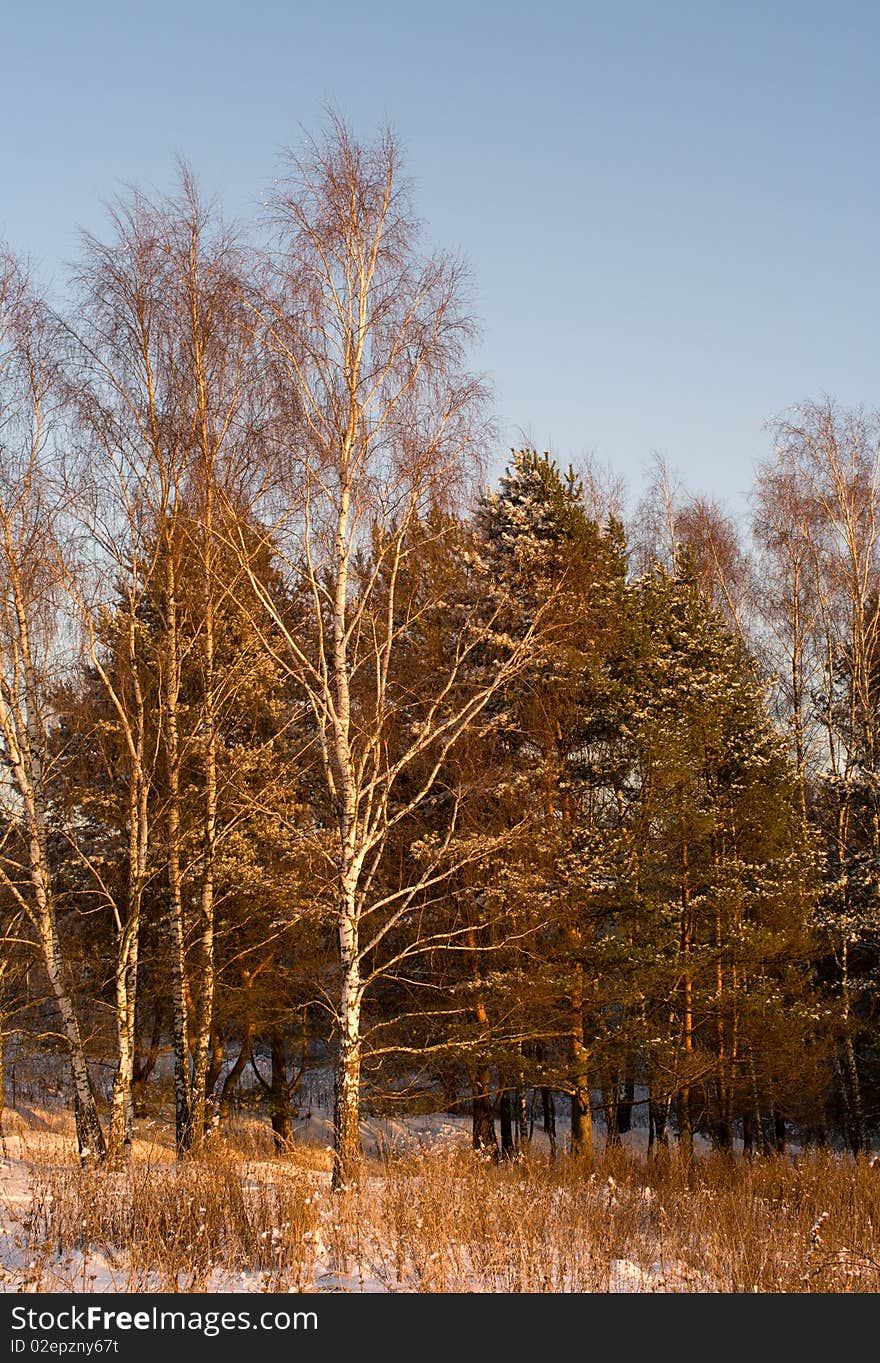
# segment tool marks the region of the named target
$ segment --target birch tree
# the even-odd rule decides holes
[[[310,713],[322,785],[333,817],[326,864],[338,952],[338,984],[331,1004],[336,1028],[333,1182],[340,1187],[357,1177],[360,1149],[358,1118],[363,1047],[362,1006],[369,985],[416,946],[419,898],[445,873],[460,804],[451,790],[437,804],[436,842],[423,858],[410,858],[397,886],[383,888],[380,872],[389,835],[437,794],[446,756],[523,659],[528,640],[480,671],[481,653],[495,628],[480,602],[458,603],[449,612],[451,654],[430,695],[412,695],[397,664],[420,613],[442,604],[406,590],[407,568],[433,511],[451,505],[477,472],[484,434],[483,386],[463,365],[474,328],[466,312],[464,267],[447,254],[421,254],[397,145],[389,132],[364,147],[337,118],[324,141],[309,143],[274,196],[275,221],[282,238],[271,291],[260,311],[269,350],[280,371],[285,408],[298,416],[299,428],[287,458],[288,505],[270,529],[303,610],[298,622],[282,615],[264,591],[264,609],[284,635],[284,655]],[[411,941],[383,955],[382,946],[409,921]]]
[[[246,503],[254,423],[250,404],[260,387],[248,362],[254,351],[253,313],[245,308],[245,254],[211,209],[201,204],[191,172],[182,168],[180,196],[153,202],[137,191],[111,209],[111,239],[85,238],[83,260],[76,274],[80,304],[70,385],[88,454],[85,483],[95,507],[85,513],[94,547],[111,572],[123,575],[132,621],[135,597],[147,596],[161,628],[152,634],[153,666],[157,675],[161,764],[166,798],[160,820],[165,833],[174,1033],[176,1129],[179,1150],[200,1142],[204,1131],[210,1039],[214,1007],[218,709],[225,703],[216,669],[218,608],[230,590],[217,571],[219,488],[222,484],[222,516]],[[195,750],[200,764],[201,833],[195,867],[184,863],[181,773]],[[197,722],[184,732],[181,689],[188,658],[198,661],[201,675]],[[187,913],[188,881],[198,880],[197,924],[192,932]],[[132,718],[116,703],[117,715],[126,733]],[[126,745],[137,768],[136,740],[130,735]],[[195,582],[201,599],[194,615],[191,594]],[[188,953],[195,965],[188,979]],[[101,667],[93,646],[92,665]]]
[[[0,257],[0,797],[5,825],[18,828],[21,859],[9,855],[6,842],[0,855],[0,876],[35,933],[64,1036],[72,1078],[78,1149],[83,1163],[102,1160],[105,1148],[68,966],[63,955],[49,842],[52,812],[51,730],[53,723],[52,694],[61,677],[70,635],[65,626],[62,557],[59,530],[64,502],[50,473],[49,435],[56,362],[48,313],[30,287],[22,269],[7,253]]]
[[[791,410],[772,424],[776,452],[759,473],[756,529],[764,560],[783,588],[777,601],[769,600],[765,613],[779,645],[783,696],[787,699],[806,809],[822,830],[826,855],[824,905],[821,920],[825,945],[833,957],[841,1007],[839,1046],[839,1086],[850,1142],[855,1150],[866,1148],[867,1128],[855,1040],[864,1026],[858,1003],[880,935],[876,908],[880,871],[880,714],[877,684],[880,644],[880,419],[876,413],[844,410],[828,399]]]
[[[114,1075],[108,1146],[109,1161],[118,1166],[130,1160],[133,1137],[133,1090],[136,1054],[135,1020],[142,906],[150,875],[148,861],[152,811],[149,798],[159,748],[152,713],[156,692],[141,652],[141,614],[150,567],[136,554],[121,566],[118,583],[122,598],[114,615],[96,602],[87,584],[89,569],[66,573],[64,586],[84,638],[86,671],[92,682],[91,705],[83,705],[82,689],[73,683],[65,693],[59,759],[64,804],[76,826],[76,860],[84,872],[90,906],[107,908],[112,920],[113,1013],[116,1039],[116,1070]],[[118,805],[119,837],[99,838],[96,845],[88,846],[96,807],[102,809],[106,833],[108,806]]]

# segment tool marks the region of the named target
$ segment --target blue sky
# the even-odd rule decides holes
[[[496,467],[522,435],[566,461],[591,450],[637,487],[652,450],[662,453],[690,485],[742,509],[755,462],[770,449],[762,422],[794,402],[830,393],[846,404],[877,404],[880,186],[876,163],[880,129],[880,6],[871,3],[749,0],[523,4],[515,0],[306,4],[276,0],[155,0],[149,5],[93,0],[72,4],[34,2],[6,8],[2,38],[0,235],[60,282],[80,225],[102,231],[101,203],[128,182],[170,189],[178,153],[190,159],[206,192],[218,194],[231,216],[249,217],[278,168],[279,149],[322,127],[324,106],[334,104],[363,138],[387,118],[402,139],[432,242],[461,251],[471,264],[483,339],[474,360],[494,381],[500,429]]]

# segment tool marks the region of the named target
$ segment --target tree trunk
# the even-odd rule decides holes
[[[209,336],[202,313],[203,287],[196,229],[187,261],[187,277],[192,363],[196,390],[202,500],[196,533],[201,551],[202,590],[203,680],[201,711],[201,731],[204,736],[202,848],[198,977],[197,981],[192,1076],[190,1096],[190,1143],[198,1147],[206,1134],[206,1107],[210,1092],[208,1077],[214,1017],[215,975],[215,872],[217,825],[217,729],[215,605],[217,582],[214,518],[217,464],[223,439],[223,424],[216,428],[212,417],[212,390],[214,375],[205,349]],[[229,408],[225,414],[227,421],[234,409]]]
[[[270,1094],[270,1117],[276,1151],[282,1151],[288,1148],[291,1141],[290,1100],[287,1071],[287,1054],[283,1035],[279,1027],[274,1027],[270,1035],[271,1081]]]
[[[547,1134],[550,1148],[551,1158],[555,1158],[557,1149],[556,1121],[555,1116],[555,1104],[553,1091],[544,1086],[541,1090],[543,1125],[545,1133]]]
[[[341,914],[339,930],[342,982],[338,1023],[339,1029],[338,1053],[335,1076],[334,1107],[334,1153],[331,1185],[336,1189],[355,1185],[358,1181],[362,1151],[359,1122],[360,1102],[361,1040],[360,1031],[361,985],[354,910],[350,907]]]
[[[211,1039],[209,1063],[204,1085],[206,1098],[206,1102],[210,1100],[222,1072],[224,1062],[226,1057],[224,1041],[217,1027],[212,1027],[211,1032]]]
[[[178,720],[178,706],[180,683],[176,587],[172,558],[176,548],[169,542],[167,546],[166,588],[167,632],[163,704],[169,790],[167,820],[168,850],[168,920],[171,956],[175,1115],[175,1143],[178,1154],[185,1153],[191,1142],[189,1048],[185,953],[186,946],[180,853],[180,747]]]
[[[83,1164],[99,1163],[105,1158],[106,1148],[73,1000],[64,967],[48,868],[40,736],[36,729],[35,715],[29,713],[25,735],[20,734],[6,698],[5,689],[0,685],[0,732],[3,736],[12,777],[21,800],[28,847],[28,875],[34,903],[25,910],[37,933],[52,994],[59,1013],[67,1045],[73,1083],[75,1119],[79,1156]],[[18,584],[14,582],[22,650],[27,678],[27,692],[36,711],[38,690],[31,668],[27,629]],[[22,749],[20,737],[27,747],[27,757]]]
[[[669,1138],[668,1133],[668,1124],[671,1101],[669,1096],[658,1097],[652,1087],[649,1090],[648,1110],[649,1114],[649,1128],[648,1149],[650,1154],[656,1153],[656,1146],[668,1151]]]
[[[254,1030],[253,1023],[248,1020],[238,1056],[225,1078],[221,1090],[219,1102],[219,1112],[221,1120],[228,1116],[229,1111],[235,1090],[241,1076],[250,1058],[252,1050]]]
[[[692,1156],[694,1148],[693,1141],[693,1127],[691,1111],[691,1091],[689,1086],[684,1086],[678,1093],[676,1108],[676,1113],[678,1133],[678,1143],[679,1151],[687,1157]]]
[[[472,1121],[472,1146],[477,1152],[489,1155],[494,1160],[498,1160],[499,1154],[492,1105],[490,1072],[487,1068],[471,1075],[472,1097],[471,1107]]]
[[[215,645],[213,579],[212,473],[209,469],[206,473],[206,506],[204,527],[204,568],[205,578],[204,603],[205,673],[203,707],[203,723],[205,735],[204,768],[204,813],[202,835],[202,879],[200,901],[200,945],[193,1069],[190,1102],[191,1144],[198,1145],[204,1138],[211,1036],[213,1025],[215,982],[214,917],[214,884],[216,849],[217,795],[217,742],[214,686]]]
[[[617,1122],[617,1117],[619,1094],[619,1075],[615,1072],[609,1076],[606,1072],[602,1079],[602,1096],[603,1110],[606,1128],[606,1149],[620,1145],[620,1134]]]
[[[516,1136],[516,1146],[521,1151],[526,1150],[530,1144],[531,1134],[525,1086],[520,1078],[515,1090],[514,1097]]]
[[[499,1112],[501,1139],[501,1159],[506,1160],[512,1159],[516,1153],[516,1144],[514,1139],[513,1122],[513,1107],[510,1089],[506,1085],[502,1089],[499,1100]]]
[[[146,1058],[142,1062],[137,1053],[136,1045],[133,1076],[133,1103],[135,1115],[141,1117],[145,1116],[147,1111],[144,1090],[146,1084],[155,1067],[158,1057],[161,1038],[162,1018],[161,1009],[157,1001],[154,1009],[152,1029],[149,1048]]]
[[[733,1146],[733,1127],[732,1120],[729,1115],[729,1104],[727,1088],[719,1078],[716,1098],[717,1112],[712,1126],[713,1142],[717,1149],[726,1152],[731,1151]]]
[[[135,615],[129,609],[127,624],[127,657],[134,697],[133,716],[126,712],[92,647],[92,656],[116,705],[126,741],[128,760],[127,783],[128,873],[124,909],[116,911],[117,934],[115,973],[117,1067],[113,1085],[109,1148],[110,1161],[117,1167],[127,1164],[131,1156],[133,1136],[136,1041],[135,1023],[141,907],[146,876],[149,839],[149,780],[145,771],[145,705],[138,673],[139,664]]]
[[[115,975],[116,1020],[117,1026],[117,1068],[113,1084],[109,1148],[110,1162],[117,1168],[128,1163],[131,1156],[133,1133],[133,1095],[135,1052],[135,997],[136,991],[138,932],[137,917],[126,925],[118,951]]]
[[[624,1076],[621,1094],[618,1098],[616,1116],[618,1133],[625,1134],[632,1129],[632,1113],[634,1105],[635,1085],[635,1063],[632,1056],[628,1056],[625,1063]]]
[[[777,1154],[784,1155],[786,1150],[787,1136],[785,1122],[784,1118],[778,1112],[774,1112],[773,1117],[774,1147]]]
[[[680,1150],[687,1155],[693,1155],[693,1131],[691,1107],[690,1079],[693,1051],[694,1008],[693,999],[693,978],[690,958],[692,931],[690,899],[689,848],[686,836],[683,832],[680,845],[681,879],[680,893],[681,901],[681,937],[683,1012],[683,1042],[685,1055],[686,1081],[679,1091],[677,1103],[678,1139]]]
[[[757,1076],[753,1059],[749,1060],[749,1069],[751,1080],[751,1092],[753,1107],[752,1129],[757,1152],[763,1155],[767,1153],[767,1144]]]
[[[861,1086],[853,1043],[851,1035],[847,1034],[842,1041],[843,1063],[841,1067],[842,1077],[842,1088],[845,1100],[845,1109],[847,1113],[848,1141],[852,1153],[856,1155],[864,1151],[868,1145]]]
[[[106,1146],[101,1126],[78,1023],[70,993],[65,982],[53,912],[49,910],[42,913],[44,959],[51,988],[61,1019],[67,1043],[73,1081],[75,1122],[79,1157],[83,1165],[101,1163],[106,1155]]]
[[[842,1042],[844,1082],[843,1086],[846,1091],[846,1102],[850,1115],[849,1144],[854,1155],[866,1150],[868,1143],[860,1079],[852,1036],[851,1023],[850,976],[848,943],[844,935],[841,953],[841,995],[843,1006],[843,1017],[844,1033]]]
[[[588,1088],[584,1084],[570,1094],[571,1132],[571,1154],[591,1156],[593,1152],[591,1107]]]
[[[147,848],[148,788],[143,772],[144,709],[138,686],[138,716],[129,777],[129,874],[124,918],[118,926],[115,978],[117,1046],[117,1071],[114,1077],[109,1147],[111,1161],[118,1167],[129,1163],[132,1148],[134,1108],[135,1024],[141,904],[146,870]],[[130,644],[130,661],[134,670],[137,665],[133,639]]]
[[[573,968],[573,987],[570,1002],[570,1022],[571,1108],[571,1154],[592,1156],[593,1150],[592,1120],[588,1074],[588,1053],[584,1043],[583,988],[583,967],[578,961]]]

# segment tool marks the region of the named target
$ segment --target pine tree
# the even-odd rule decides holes
[[[639,676],[630,723],[634,764],[627,796],[636,875],[635,930],[654,962],[641,979],[645,1057],[660,1134],[670,1099],[676,1099],[680,1139],[689,1145],[694,1129],[709,1130],[722,1146],[731,1145],[734,1117],[743,1118],[747,1132],[754,1121],[795,1115],[804,1073],[792,1051],[808,1039],[813,1012],[808,970],[813,858],[798,811],[797,781],[767,714],[759,675],[743,644],[700,593],[685,554],[674,577],[660,570],[638,579],[633,588],[643,647],[629,662]]]
[[[606,746],[611,700],[606,662],[618,635],[624,578],[623,541],[619,525],[600,528],[586,515],[581,484],[572,469],[563,475],[550,456],[526,449],[514,452],[498,491],[486,494],[477,514],[487,592],[501,585],[516,604],[505,624],[513,634],[528,627],[540,611],[545,613],[547,631],[526,675],[503,694],[506,717],[503,734],[511,763],[528,773],[524,806],[535,843],[530,850],[523,840],[521,861],[505,880],[513,902],[529,902],[536,922],[541,924],[541,953],[547,967],[530,989],[528,1030],[542,1037],[534,1068],[543,1088],[548,1080],[570,1094],[572,1149],[590,1151],[592,1143],[590,1073],[595,1035],[596,982],[590,971],[590,943],[594,927],[570,881],[567,862],[585,826],[595,822],[601,801],[596,780],[586,799],[583,772]]]

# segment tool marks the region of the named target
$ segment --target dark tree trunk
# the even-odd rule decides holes
[[[648,1147],[649,1153],[656,1153],[656,1146],[668,1150],[668,1122],[670,1106],[670,1101],[669,1097],[657,1098],[652,1093],[649,1097],[649,1132]]]
[[[846,1137],[851,1153],[855,1156],[866,1148],[866,1140],[860,1083],[851,1038],[847,1037],[842,1045],[843,1055],[837,1066]]]
[[[225,1054],[224,1043],[217,1029],[212,1029],[210,1043],[210,1058],[205,1079],[205,1101],[210,1101],[215,1087],[222,1071]]]
[[[147,1112],[145,1093],[145,1086],[157,1063],[162,1033],[162,1012],[158,1002],[154,1008],[152,1029],[148,1053],[143,1059],[137,1052],[135,1055],[133,1073],[133,1103],[135,1116],[144,1117]]]
[[[731,1109],[730,1088],[729,1084],[719,1079],[716,1088],[716,1103],[717,1113],[712,1122],[712,1137],[713,1143],[718,1150],[726,1153],[731,1151],[733,1147],[733,1127],[731,1115]]]
[[[510,1089],[506,1087],[501,1092],[499,1103],[499,1110],[501,1141],[501,1158],[507,1160],[513,1158],[516,1153],[516,1146],[513,1129],[513,1107]]]
[[[228,1116],[233,1096],[242,1074],[252,1055],[254,1034],[255,1029],[252,1012],[252,991],[255,972],[242,967],[242,1006],[243,1030],[241,1044],[238,1056],[226,1076],[222,1085],[218,1103],[218,1119],[222,1121]]]
[[[234,1093],[243,1072],[251,1056],[253,1037],[253,1026],[249,1025],[243,1038],[239,1054],[224,1080],[221,1090],[219,1102],[219,1112],[221,1120],[228,1115]]]
[[[773,1122],[774,1132],[774,1143],[775,1149],[778,1154],[784,1154],[786,1149],[786,1143],[787,1139],[786,1135],[785,1118],[774,1112]]]
[[[679,1092],[676,1108],[679,1150],[686,1156],[691,1156],[693,1152],[693,1129],[691,1111],[691,1097],[689,1087]]]
[[[634,1104],[635,1086],[635,1066],[632,1059],[628,1057],[625,1067],[622,1091],[617,1103],[617,1129],[620,1134],[627,1134],[632,1128],[632,1113]]]
[[[274,1028],[270,1034],[271,1077],[270,1082],[270,1118],[276,1150],[283,1150],[289,1146],[291,1140],[290,1099],[288,1083],[286,1049],[283,1036],[279,1028]]]
[[[610,1078],[606,1076],[603,1080],[602,1089],[603,1109],[606,1127],[606,1148],[620,1146],[620,1134],[617,1120],[619,1089],[619,1080],[617,1074],[613,1074]]]
[[[472,1142],[475,1150],[490,1154],[494,1160],[499,1156],[492,1106],[489,1071],[484,1071],[477,1075],[472,1076]]]
[[[550,1148],[551,1158],[555,1158],[557,1147],[557,1141],[554,1094],[551,1089],[544,1087],[541,1091],[543,1122],[543,1128],[548,1137]]]
[[[713,1142],[717,1149],[723,1152],[731,1152],[733,1144],[733,1132],[731,1124],[723,1116],[715,1121],[713,1125]]]

